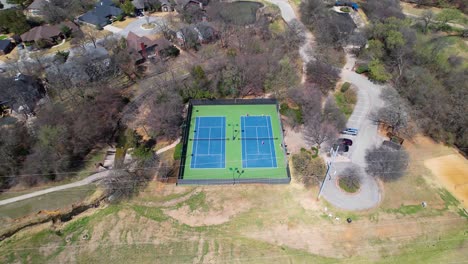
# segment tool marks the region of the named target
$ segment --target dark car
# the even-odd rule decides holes
[[[349,146],[344,144],[335,144],[334,143],[333,148],[335,151],[338,146],[339,146],[338,152],[348,152],[349,150]]]
[[[337,142],[339,144],[347,145],[348,146],[352,146],[353,142],[351,139],[343,138],[339,138]]]

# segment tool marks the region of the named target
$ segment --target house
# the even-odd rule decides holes
[[[150,58],[156,58],[161,59],[171,54],[172,50],[177,49],[167,39],[163,38],[151,39],[145,36],[141,37],[130,31],[127,37],[127,49],[131,55],[135,60],[137,64],[141,63]]]
[[[146,7],[146,1],[144,0],[133,0],[132,3],[134,5],[135,9],[135,11],[140,13],[144,11]]]
[[[195,0],[174,0],[176,5],[175,9],[179,11],[187,8],[190,6],[196,6],[200,8],[201,9],[203,9],[203,5],[204,6],[202,2]]]
[[[80,30],[78,26],[72,22],[67,21],[57,25],[46,25],[35,27],[20,36],[23,42],[28,43],[36,42],[40,40],[46,41],[50,44],[55,44],[60,40],[64,38],[64,36],[61,30],[64,26],[68,27],[74,32]]]
[[[4,88],[0,94],[0,100],[4,107],[10,108],[13,112],[25,114],[29,114],[33,113],[37,103],[40,99],[44,97],[45,93],[44,87],[42,85],[37,79],[31,76],[19,74],[15,77],[3,78],[0,77],[0,82]]]
[[[4,39],[6,40],[0,40],[0,55],[5,55],[9,53],[14,47],[13,43],[8,39]]]
[[[33,17],[43,18],[43,9],[45,5],[46,5],[48,1],[46,0],[35,0],[27,7],[26,7],[24,11],[26,16],[30,18]]]
[[[164,12],[170,12],[174,11],[174,3],[169,0],[160,0],[161,6],[161,11]]]
[[[191,25],[183,28],[176,33],[176,37],[180,45],[184,46],[188,43],[191,43],[196,42],[200,44],[204,44],[209,43],[215,41],[218,37],[217,31],[207,22],[201,22],[195,25]]]
[[[123,11],[119,8],[115,6],[114,2],[110,0],[102,0],[97,3],[93,9],[82,15],[77,19],[79,22],[92,25],[98,27],[103,27],[106,25],[111,23],[113,19],[121,15],[123,15]]]

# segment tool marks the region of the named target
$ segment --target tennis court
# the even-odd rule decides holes
[[[242,164],[243,168],[273,168],[277,167],[275,148],[275,142],[272,129],[271,121],[271,117],[263,115],[263,116],[241,116],[242,148]]]
[[[190,100],[187,117],[184,126],[183,144],[179,174],[178,184],[226,184],[249,183],[268,183],[272,184],[289,183],[290,179],[286,151],[283,142],[283,137],[277,102],[273,99],[227,99],[223,100]]]
[[[225,168],[225,142],[226,136],[225,131],[226,117],[197,117],[195,121],[194,139],[191,139],[193,148],[191,164],[191,168]]]

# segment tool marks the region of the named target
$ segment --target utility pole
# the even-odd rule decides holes
[[[339,149],[339,145],[338,145],[335,151],[332,147],[330,151],[331,156],[331,160],[327,163],[327,169],[326,174],[320,188],[317,198],[317,200],[319,200],[325,184],[328,176],[330,181],[331,177],[332,176],[329,176],[331,170],[335,159]]]

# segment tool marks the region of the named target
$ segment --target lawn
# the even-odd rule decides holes
[[[0,200],[2,200],[14,197],[41,190],[49,188],[60,185],[62,185],[81,180],[97,172],[95,164],[104,161],[106,150],[102,149],[98,150],[95,150],[86,156],[84,165],[81,169],[77,169],[75,177],[70,177],[64,180],[60,181],[51,182],[34,187],[18,187],[14,188],[10,191],[0,193]]]
[[[426,10],[430,10],[435,14],[439,14],[442,10],[441,8],[433,7],[426,7],[420,8],[413,4],[403,2],[399,2],[403,10],[403,12],[417,16],[421,16],[424,11]],[[455,21],[455,23],[462,25],[468,25],[468,16],[464,13],[462,18]]]
[[[88,185],[55,192],[39,196],[7,205],[0,206],[0,221],[2,222],[10,218],[17,218],[25,216],[29,214],[36,213],[42,210],[54,210],[71,206],[73,204],[82,201],[87,197],[94,193],[96,189],[95,185]]]
[[[126,17],[125,20],[121,21],[116,21],[112,23],[112,26],[114,26],[118,28],[124,29],[125,28],[131,23],[137,20],[138,20],[138,18],[132,17]]]
[[[466,221],[453,215],[448,218],[421,218],[416,220],[408,216],[388,221],[372,222],[361,216],[366,213],[335,212],[329,206],[314,199],[317,189],[308,190],[294,185],[250,185],[191,187],[168,185],[157,191],[153,190],[156,186],[152,183],[138,197],[120,204],[109,205],[77,217],[71,221],[55,227],[54,231],[46,227],[36,228],[0,242],[0,263],[26,262],[29,258],[39,263],[50,262],[69,262],[72,258],[75,263],[143,263],[147,262],[156,263],[230,263],[234,262],[255,263],[289,262],[294,263],[424,263],[435,263],[442,260],[453,261],[463,258],[463,232]],[[451,224],[425,225],[427,221],[439,221],[446,223],[449,218]],[[343,220],[349,217],[353,218],[353,224],[348,224]],[[381,212],[381,218],[392,216]],[[330,209],[324,213],[325,205]],[[339,216],[340,222],[334,219]]]
[[[357,95],[355,90],[351,87],[347,86],[346,91],[342,88],[336,92],[335,93],[334,95],[336,103],[338,107],[344,115],[348,118],[350,117],[354,109],[355,105],[357,101]],[[345,84],[342,85],[345,86]]]
[[[4,40],[8,38],[8,36],[4,35],[0,35],[0,40]]]

